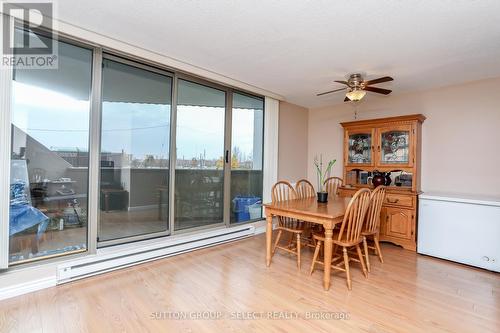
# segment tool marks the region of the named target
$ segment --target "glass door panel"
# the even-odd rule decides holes
[[[178,79],[176,144],[175,196],[175,229],[179,230],[197,227],[201,227],[223,222],[224,180],[224,172],[225,158],[224,149],[226,101],[226,93],[220,90],[182,79]]]
[[[103,59],[102,82],[102,111],[100,169],[100,195],[99,242],[121,239],[144,238],[168,232],[168,208],[170,123],[172,84],[172,78],[155,70],[129,62],[123,62],[112,57]]]
[[[368,129],[369,130],[346,131],[348,146],[346,150],[346,160],[349,165],[373,165],[373,135],[373,131]]]
[[[406,126],[400,126],[389,128],[383,128],[379,129],[380,150],[379,157],[379,163],[382,165],[397,165],[401,166],[406,165],[412,165],[413,160],[410,143],[411,143],[411,125]]]
[[[231,155],[231,223],[245,222],[262,218],[263,152],[264,100],[260,98],[239,93],[233,93],[232,120]]]
[[[13,263],[84,251],[87,249],[87,205],[88,201],[90,96],[92,64],[92,51],[84,48],[58,40],[58,69],[14,69],[12,108],[12,124],[11,171],[9,223],[9,262]],[[21,32],[16,37],[22,38],[25,33]]]

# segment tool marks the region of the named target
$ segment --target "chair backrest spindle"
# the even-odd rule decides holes
[[[328,177],[324,182],[324,184],[326,188],[326,190],[330,196],[333,196],[338,194],[338,191],[339,187],[343,185],[343,181],[341,178],[337,177]]]
[[[370,193],[371,193],[369,189],[359,189],[354,195],[350,201],[346,210],[342,224],[339,232],[338,241],[346,242],[346,243],[358,241],[360,237],[362,232],[366,214],[368,210],[370,202]]]
[[[272,188],[272,202],[274,203],[282,201],[297,199],[297,195],[292,185],[287,181],[282,180],[274,184]],[[295,224],[297,220],[290,218],[286,217],[278,216],[278,219],[280,226],[288,226],[291,224]]]
[[[372,193],[370,199],[370,205],[367,213],[365,222],[364,231],[372,233],[379,231],[380,225],[380,215],[381,209],[385,199],[386,193],[386,186],[378,186]]]
[[[301,199],[304,198],[315,197],[316,195],[314,187],[308,180],[304,179],[300,179],[297,183],[295,188],[297,196],[297,198]]]

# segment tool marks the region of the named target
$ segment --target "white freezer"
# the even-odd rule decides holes
[[[463,195],[439,193],[426,193],[419,196],[419,212],[418,225],[417,252],[490,270],[500,272],[500,197],[476,197],[468,195]]]

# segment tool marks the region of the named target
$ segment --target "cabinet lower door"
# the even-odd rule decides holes
[[[382,233],[386,236],[390,237],[394,237],[411,240],[412,238],[412,227],[413,211],[405,209],[387,207],[382,210]]]

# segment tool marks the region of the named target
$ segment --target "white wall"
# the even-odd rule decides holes
[[[278,163],[278,178],[281,180],[287,180],[294,182],[299,179],[307,177],[307,170],[308,162],[307,158],[308,138],[308,109],[303,107],[285,102],[280,102],[279,119],[279,140]]]
[[[423,125],[422,144],[422,190],[487,195],[500,195],[500,77],[432,90],[384,97],[376,97],[369,94],[358,106],[358,119],[366,119],[420,113],[424,114],[427,118]],[[354,108],[351,103],[309,110],[308,133],[308,161],[316,154],[323,153],[325,158],[336,158],[338,161],[333,170],[334,175],[342,175],[343,131],[340,122],[353,120]],[[308,178],[313,181],[315,176],[312,165],[308,165]]]

